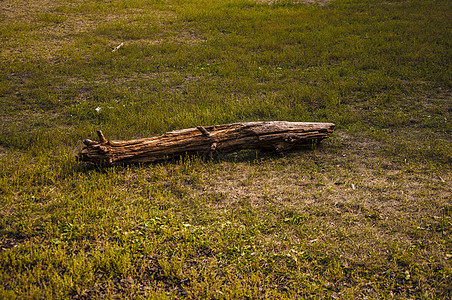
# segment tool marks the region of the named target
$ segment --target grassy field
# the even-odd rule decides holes
[[[452,29],[452,4],[451,0],[341,0],[304,3],[300,1],[192,0],[1,0],[0,11],[0,298],[143,299],[288,299],[301,298],[362,299],[452,299]],[[323,121],[336,123],[336,132],[315,149],[278,155],[247,151],[214,157],[186,157],[162,163],[104,168],[81,164],[73,159],[86,137],[96,140],[96,129],[101,129],[109,140],[148,137],[174,129],[256,120]]]

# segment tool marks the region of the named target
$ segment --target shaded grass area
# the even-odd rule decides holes
[[[451,121],[451,4],[447,1],[337,1],[315,6],[281,0],[271,4],[241,0],[219,1],[87,1],[2,2],[0,69],[0,220],[0,293],[1,297],[100,298],[192,298],[196,299],[263,298],[399,298],[450,299],[451,273]],[[111,139],[146,137],[173,129],[232,122],[258,120],[325,121],[337,123],[336,134],[318,149],[277,156],[250,151],[211,158],[186,157],[160,164],[103,169],[77,164],[73,158],[84,138],[94,138],[95,129],[101,129]],[[112,53],[113,48],[123,42],[125,46]]]

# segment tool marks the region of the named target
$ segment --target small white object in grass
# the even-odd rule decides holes
[[[116,51],[124,45],[123,41],[122,43],[115,47],[112,51],[113,52],[115,52]]]
[[[101,110],[101,107],[96,107],[96,109],[95,109],[98,114]]]
[[[404,273],[406,281],[407,280],[409,280],[411,276],[410,275],[409,269],[408,271],[407,269]]]
[[[353,190],[357,189],[356,188],[354,184],[352,184],[350,185]]]

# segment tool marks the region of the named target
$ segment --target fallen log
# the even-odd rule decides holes
[[[168,132],[160,136],[126,141],[112,140],[107,140],[101,131],[97,131],[99,142],[87,139],[82,142],[86,145],[76,157],[78,160],[95,164],[103,164],[109,166],[123,164],[153,162],[172,158],[186,154],[205,154],[214,152],[223,153],[228,153],[246,149],[255,149],[281,152],[304,147],[328,137],[333,131],[335,125],[331,123],[315,123],[299,122],[271,121],[269,122],[251,122],[217,125],[205,127],[201,126]]]

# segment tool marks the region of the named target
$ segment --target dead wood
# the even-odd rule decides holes
[[[99,142],[88,140],[84,141],[85,146],[76,158],[81,161],[97,164],[113,165],[152,162],[169,159],[186,154],[205,154],[214,152],[229,153],[247,149],[255,149],[281,152],[300,148],[328,137],[333,131],[335,125],[331,123],[315,123],[299,122],[272,121],[268,122],[251,122],[217,125],[205,127],[201,126],[168,132],[160,136],[126,141],[112,140],[107,140],[102,133],[98,131]]]

